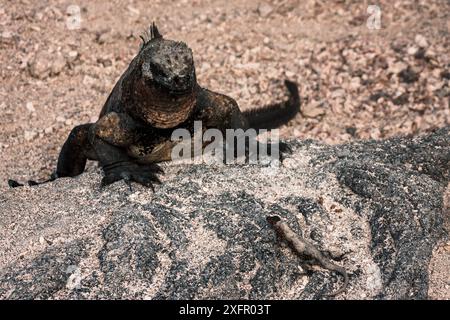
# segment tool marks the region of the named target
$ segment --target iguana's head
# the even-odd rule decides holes
[[[183,122],[188,118],[195,106],[197,85],[194,63],[192,51],[185,43],[164,39],[159,32],[154,22],[151,27],[148,39],[143,39],[143,43],[136,60],[133,85],[132,90],[135,111],[139,117],[158,128],[172,128]]]

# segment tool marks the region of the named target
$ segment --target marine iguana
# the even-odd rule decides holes
[[[171,151],[174,145],[171,139],[171,133],[178,128],[185,128],[192,132],[194,121],[201,121],[204,128],[215,128],[224,133],[226,129],[238,129],[259,128],[272,129],[286,123],[299,112],[300,100],[296,83],[285,80],[290,95],[288,100],[282,103],[269,105],[259,109],[241,112],[235,100],[228,96],[200,87],[197,82],[192,51],[185,43],[164,39],[153,22],[147,37],[142,37],[143,43],[139,51],[114,87],[102,109],[97,122],[80,125],[72,129],[60,152],[56,170],[48,180],[41,182],[28,181],[29,186],[51,181],[61,177],[73,177],[83,173],[87,160],[97,160],[105,173],[101,184],[104,186],[123,179],[129,185],[133,181],[152,188],[154,183],[160,183],[157,174],[163,174],[162,168],[156,163],[171,160]],[[14,187],[23,185],[13,180],[9,180],[9,186]],[[280,145],[280,151],[287,150]]]

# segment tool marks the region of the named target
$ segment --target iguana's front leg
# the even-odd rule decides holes
[[[102,181],[102,186],[108,185],[112,183],[123,179],[128,184],[133,181],[152,188],[154,183],[161,183],[156,175],[162,173],[162,169],[156,163],[140,163],[134,158],[129,155],[128,149],[137,139],[136,134],[138,126],[131,117],[126,114],[112,112],[100,118],[90,131],[89,136],[90,143],[103,170],[105,175]]]
[[[137,127],[133,119],[125,114],[112,112],[103,116],[95,123],[75,127],[64,144],[58,159],[58,163],[56,173],[56,177],[73,177],[81,174],[84,170],[87,159],[100,161],[98,162],[103,169],[105,176],[102,181],[102,186],[104,186],[123,179],[128,183],[134,181],[146,186],[152,187],[154,183],[160,183],[156,175],[163,172],[156,164],[140,164],[128,154],[127,149],[134,141]]]
[[[56,177],[73,177],[79,175],[84,171],[87,160],[102,160],[106,163],[118,161],[115,157],[112,151],[132,142],[132,137],[129,133],[133,129],[127,116],[114,113],[110,113],[99,119],[96,123],[92,123],[80,125],[72,129],[67,139],[63,145],[58,158],[56,173]],[[104,140],[106,143],[111,144],[111,147],[105,147],[98,139]],[[126,158],[121,156],[119,151],[118,157],[122,160]],[[128,124],[130,130],[126,129],[126,124]]]
[[[96,124],[90,123],[77,126],[72,129],[60,152],[58,159],[56,172],[53,175],[54,178],[67,177],[73,177],[79,175],[84,171],[87,160],[95,160],[96,156],[88,137],[91,129]]]
[[[120,180],[124,180],[129,185],[133,181],[153,189],[153,184],[159,184],[160,182],[157,175],[163,173],[162,169],[155,163],[148,163],[144,164],[140,163],[135,159],[130,157],[127,153],[126,149],[112,145],[95,136],[92,139],[92,144],[105,175],[101,183],[102,187],[108,185]]]

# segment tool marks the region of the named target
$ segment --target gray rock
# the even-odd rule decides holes
[[[335,263],[345,266],[350,276],[350,283],[345,293],[336,298],[427,299],[429,278],[428,266],[433,249],[439,241],[447,237],[443,220],[443,193],[449,178],[450,126],[425,136],[413,138],[397,138],[384,141],[367,141],[335,146],[327,146],[311,141],[291,141],[293,152],[279,168],[259,165],[238,165],[220,166],[167,164],[162,186],[156,187],[156,193],[137,185],[130,192],[122,181],[100,191],[100,173],[94,168],[77,178],[63,179],[42,186],[0,190],[0,245],[3,251],[0,257],[0,297],[4,299],[66,298],[79,299],[95,298],[164,299],[216,298],[235,299],[321,299],[342,284],[341,276],[318,268],[311,273],[302,272],[298,258],[284,245],[277,242],[275,234],[266,224],[265,217],[272,214],[280,215],[292,228],[322,250],[343,255],[343,259]]]

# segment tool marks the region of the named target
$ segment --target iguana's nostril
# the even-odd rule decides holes
[[[182,80],[180,76],[174,76],[173,81],[174,84],[176,85],[180,85],[182,82]]]

